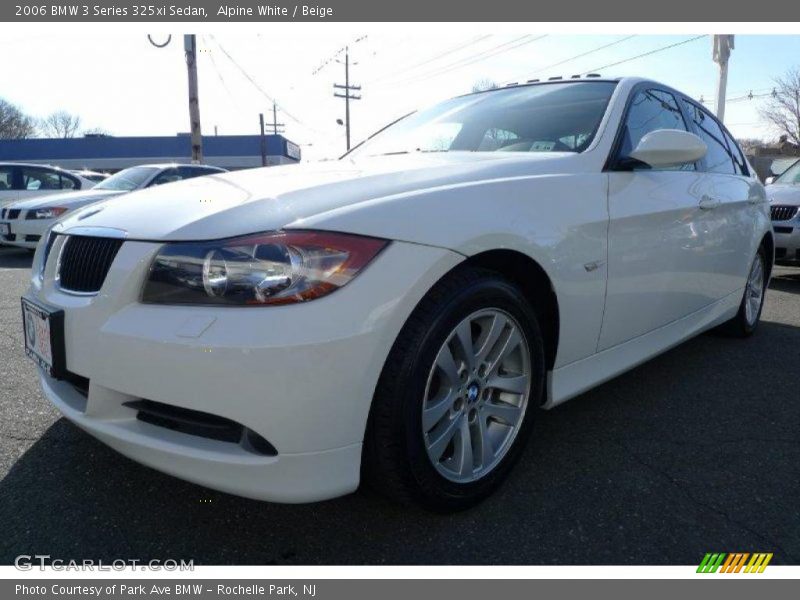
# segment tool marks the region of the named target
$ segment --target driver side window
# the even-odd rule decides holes
[[[663,129],[670,129],[688,131],[687,127],[675,97],[667,92],[655,89],[649,89],[638,92],[631,103],[625,123],[622,142],[619,154],[623,157],[628,156],[636,147],[641,139],[647,134],[653,131]],[[662,168],[662,170],[696,170],[695,164],[691,163],[674,167]],[[651,169],[646,165],[636,166],[636,169]]]

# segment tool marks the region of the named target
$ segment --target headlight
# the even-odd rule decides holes
[[[68,210],[66,207],[52,207],[50,208],[46,208],[36,209],[28,213],[27,218],[30,219],[51,219],[56,218],[60,216]]]
[[[340,233],[305,231],[291,231],[251,235],[218,241],[169,243],[163,246],[153,262],[143,291],[142,302],[168,304],[244,305],[250,306],[285,304],[308,301],[328,294],[345,285],[388,244],[386,240]]]

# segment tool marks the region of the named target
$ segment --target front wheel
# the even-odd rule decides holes
[[[376,393],[364,445],[364,478],[382,493],[396,499],[409,500],[436,511],[460,510],[473,505],[493,492],[505,478],[521,452],[542,393],[545,369],[542,337],[536,315],[521,292],[515,286],[494,272],[461,268],[438,283],[415,310],[399,336],[387,360]]]
[[[751,264],[743,296],[738,313],[734,318],[722,325],[720,329],[723,333],[737,337],[747,337],[753,334],[759,323],[765,296],[768,277],[766,251],[762,245],[758,251]]]

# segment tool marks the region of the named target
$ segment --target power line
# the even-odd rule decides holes
[[[219,48],[228,59],[253,86],[268,100],[280,107],[283,113],[298,124],[307,127],[302,121],[289,112],[272,96],[263,89],[258,83],[230,54],[212,34],[211,38],[216,43]]]
[[[597,47],[590,50],[549,65],[540,68],[536,71],[522,78],[518,78],[513,81],[526,80],[536,75],[547,71],[553,68],[563,65],[567,63],[587,56],[613,46],[620,44],[637,36],[634,34]],[[511,80],[505,83],[512,83]]]
[[[485,50],[473,55],[465,57],[447,65],[438,68],[418,76],[413,77],[399,82],[395,82],[395,85],[404,85],[413,82],[424,81],[443,74],[493,57],[516,49],[520,47],[540,40],[548,36],[547,34],[536,37],[529,35],[519,37],[494,47]]]
[[[472,45],[491,37],[488,33],[488,35],[476,36],[468,40],[419,62],[403,68],[388,75],[374,79],[368,83],[372,83],[388,79],[393,79],[397,76],[408,72],[450,55]]]
[[[312,71],[312,75],[317,75],[321,71],[328,65],[335,61],[341,53],[346,51],[349,45],[358,43],[368,38],[368,35],[364,35],[357,38],[351,42],[347,45],[340,48],[327,58],[317,67]]]
[[[589,70],[580,74],[585,75],[598,72],[605,69],[616,66],[658,53],[670,49],[707,37],[708,37],[707,33],[665,46],[619,61]]]

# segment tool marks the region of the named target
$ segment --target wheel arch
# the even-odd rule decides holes
[[[560,328],[560,316],[557,296],[551,279],[539,263],[529,256],[519,251],[507,249],[496,249],[478,253],[467,258],[460,266],[467,265],[494,271],[506,278],[519,287],[530,304],[536,312],[545,342],[545,354],[546,368],[549,372],[554,367],[558,349]]]

